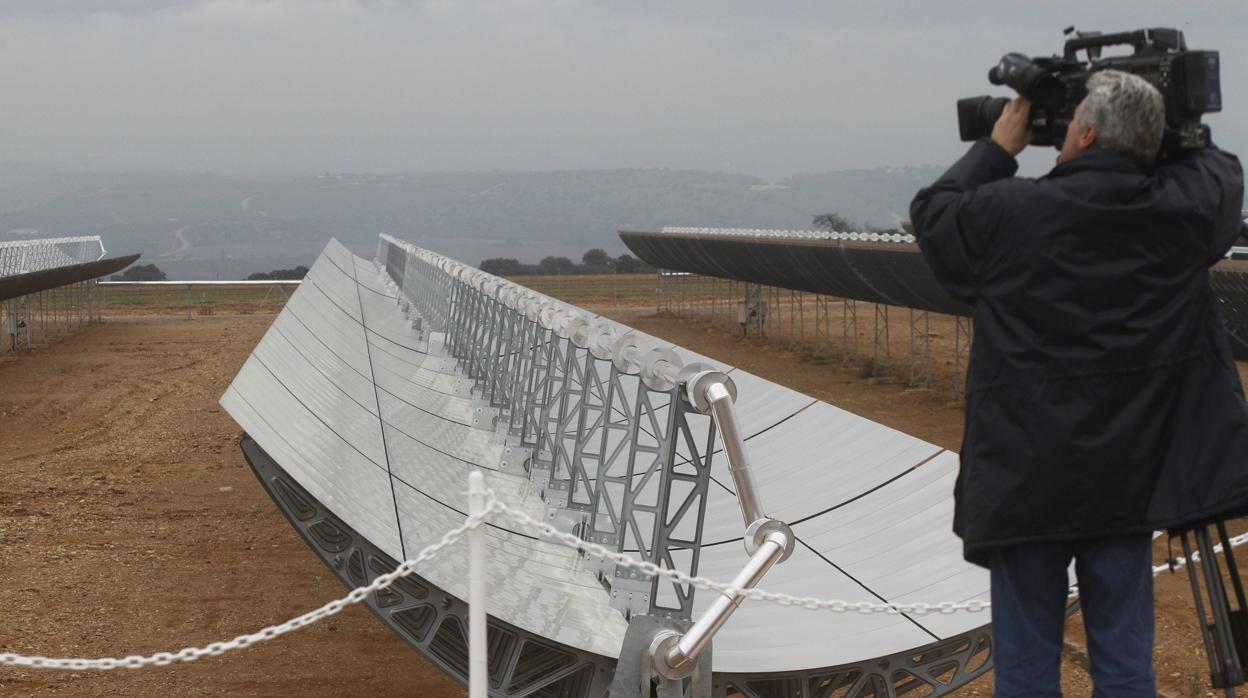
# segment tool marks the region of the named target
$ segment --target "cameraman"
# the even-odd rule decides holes
[[[922,254],[950,295],[973,306],[976,335],[969,363],[965,431],[955,495],[954,531],[963,539],[966,560],[990,568],[996,696],[1058,696],[1069,564],[1074,559],[1096,696],[1156,696],[1152,658],[1154,625],[1150,532],[1243,511],[1248,503],[1248,421],[1243,392],[1206,270],[1224,256],[1239,230],[1244,181],[1238,159],[1213,147],[1185,152],[1172,164],[1155,166],[1166,120],[1162,96],[1147,80],[1107,69],[1091,75],[1054,169],[1041,179],[1015,178],[1016,156],[1029,143],[1029,103],[1020,97],[1007,106],[989,138],[980,141],[934,184],[918,193],[910,209]]]

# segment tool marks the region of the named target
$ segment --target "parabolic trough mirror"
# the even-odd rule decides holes
[[[726,375],[736,392],[735,417],[767,516],[787,525],[795,540],[791,555],[764,576],[762,588],[801,597],[884,603],[988,600],[988,574],[964,562],[950,525],[957,454],[384,234],[375,261],[357,257],[332,240],[220,400],[246,433],[242,450],[268,492],[314,551],[350,587],[365,585],[465,521],[466,473],[480,471],[499,500],[561,529],[636,558],[724,582],[732,581],[748,560],[741,509],[715,420],[689,403],[683,378],[698,372]],[[500,696],[603,696],[642,660],[638,628],[685,628],[712,607],[717,595],[585,555],[496,516],[487,528],[490,692]],[[875,696],[944,694],[981,674],[991,666],[987,614],[839,613],[746,600],[711,640],[711,692],[718,696]],[[467,680],[467,555],[462,541],[366,602],[375,615],[419,652],[462,682]]]

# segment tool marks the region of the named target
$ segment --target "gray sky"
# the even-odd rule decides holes
[[[1007,50],[1042,55],[1060,50],[1064,25],[1109,31],[1152,26],[1180,26],[1192,47],[1220,49],[1226,112],[1209,118],[1219,145],[1248,152],[1248,4],[1240,0],[1201,2],[1113,0],[1024,3],[917,0],[750,2],[727,0],[389,0],[0,0],[0,95],[4,96],[0,160],[107,169],[219,170],[224,172],[514,170],[663,167],[739,172],[771,177],[844,168],[946,163],[960,154],[953,104],[958,97],[1002,91],[986,83],[986,70]],[[1027,172],[1046,170],[1055,153],[1047,149],[1026,157]]]

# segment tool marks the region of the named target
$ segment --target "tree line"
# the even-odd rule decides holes
[[[617,273],[622,274],[654,273],[656,269],[627,253],[613,258],[600,248],[593,248],[584,253],[579,265],[567,257],[559,256],[546,256],[536,264],[524,264],[513,258],[493,258],[482,260],[479,269],[495,275],[506,277],[532,275],[596,275]]]
[[[300,265],[292,269],[279,269],[269,272],[259,272],[251,274],[247,277],[247,280],[300,280],[304,278],[309,271],[308,267]]]
[[[841,215],[837,211],[814,215],[811,224],[816,228],[836,232],[858,232],[899,234],[905,232],[899,227],[888,228],[869,224],[859,224]]]
[[[563,256],[547,256],[534,265],[524,264],[513,258],[494,258],[483,260],[479,266],[482,270],[497,276],[554,275],[573,275],[630,274],[654,273],[656,269],[629,254],[612,257],[599,247],[583,253],[580,265]],[[153,264],[129,266],[123,273],[110,276],[111,281],[166,281],[166,274]],[[247,280],[302,280],[309,271],[308,267],[300,265],[292,269],[280,269],[250,274]]]

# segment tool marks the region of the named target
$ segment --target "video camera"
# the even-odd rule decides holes
[[[1166,113],[1166,127],[1161,150],[1161,159],[1167,159],[1180,150],[1206,147],[1209,143],[1209,128],[1200,121],[1202,114],[1221,111],[1219,52],[1187,50],[1183,31],[1170,28],[1156,28],[1109,34],[1097,32],[1075,32],[1072,26],[1064,34],[1074,36],[1066,41],[1062,55],[1032,59],[1021,53],[1008,53],[988,73],[991,84],[1009,86],[1033,103],[1029,117],[1033,145],[1051,145],[1061,148],[1077,107],[1086,95],[1086,83],[1089,76],[1099,70],[1112,69],[1136,74],[1152,83],[1163,95]],[[979,96],[957,100],[960,136],[963,142],[989,136],[1009,99],[1001,97]],[[1133,47],[1130,55],[1102,57],[1102,48],[1121,45]],[[1085,52],[1086,60],[1079,60],[1079,51]]]

